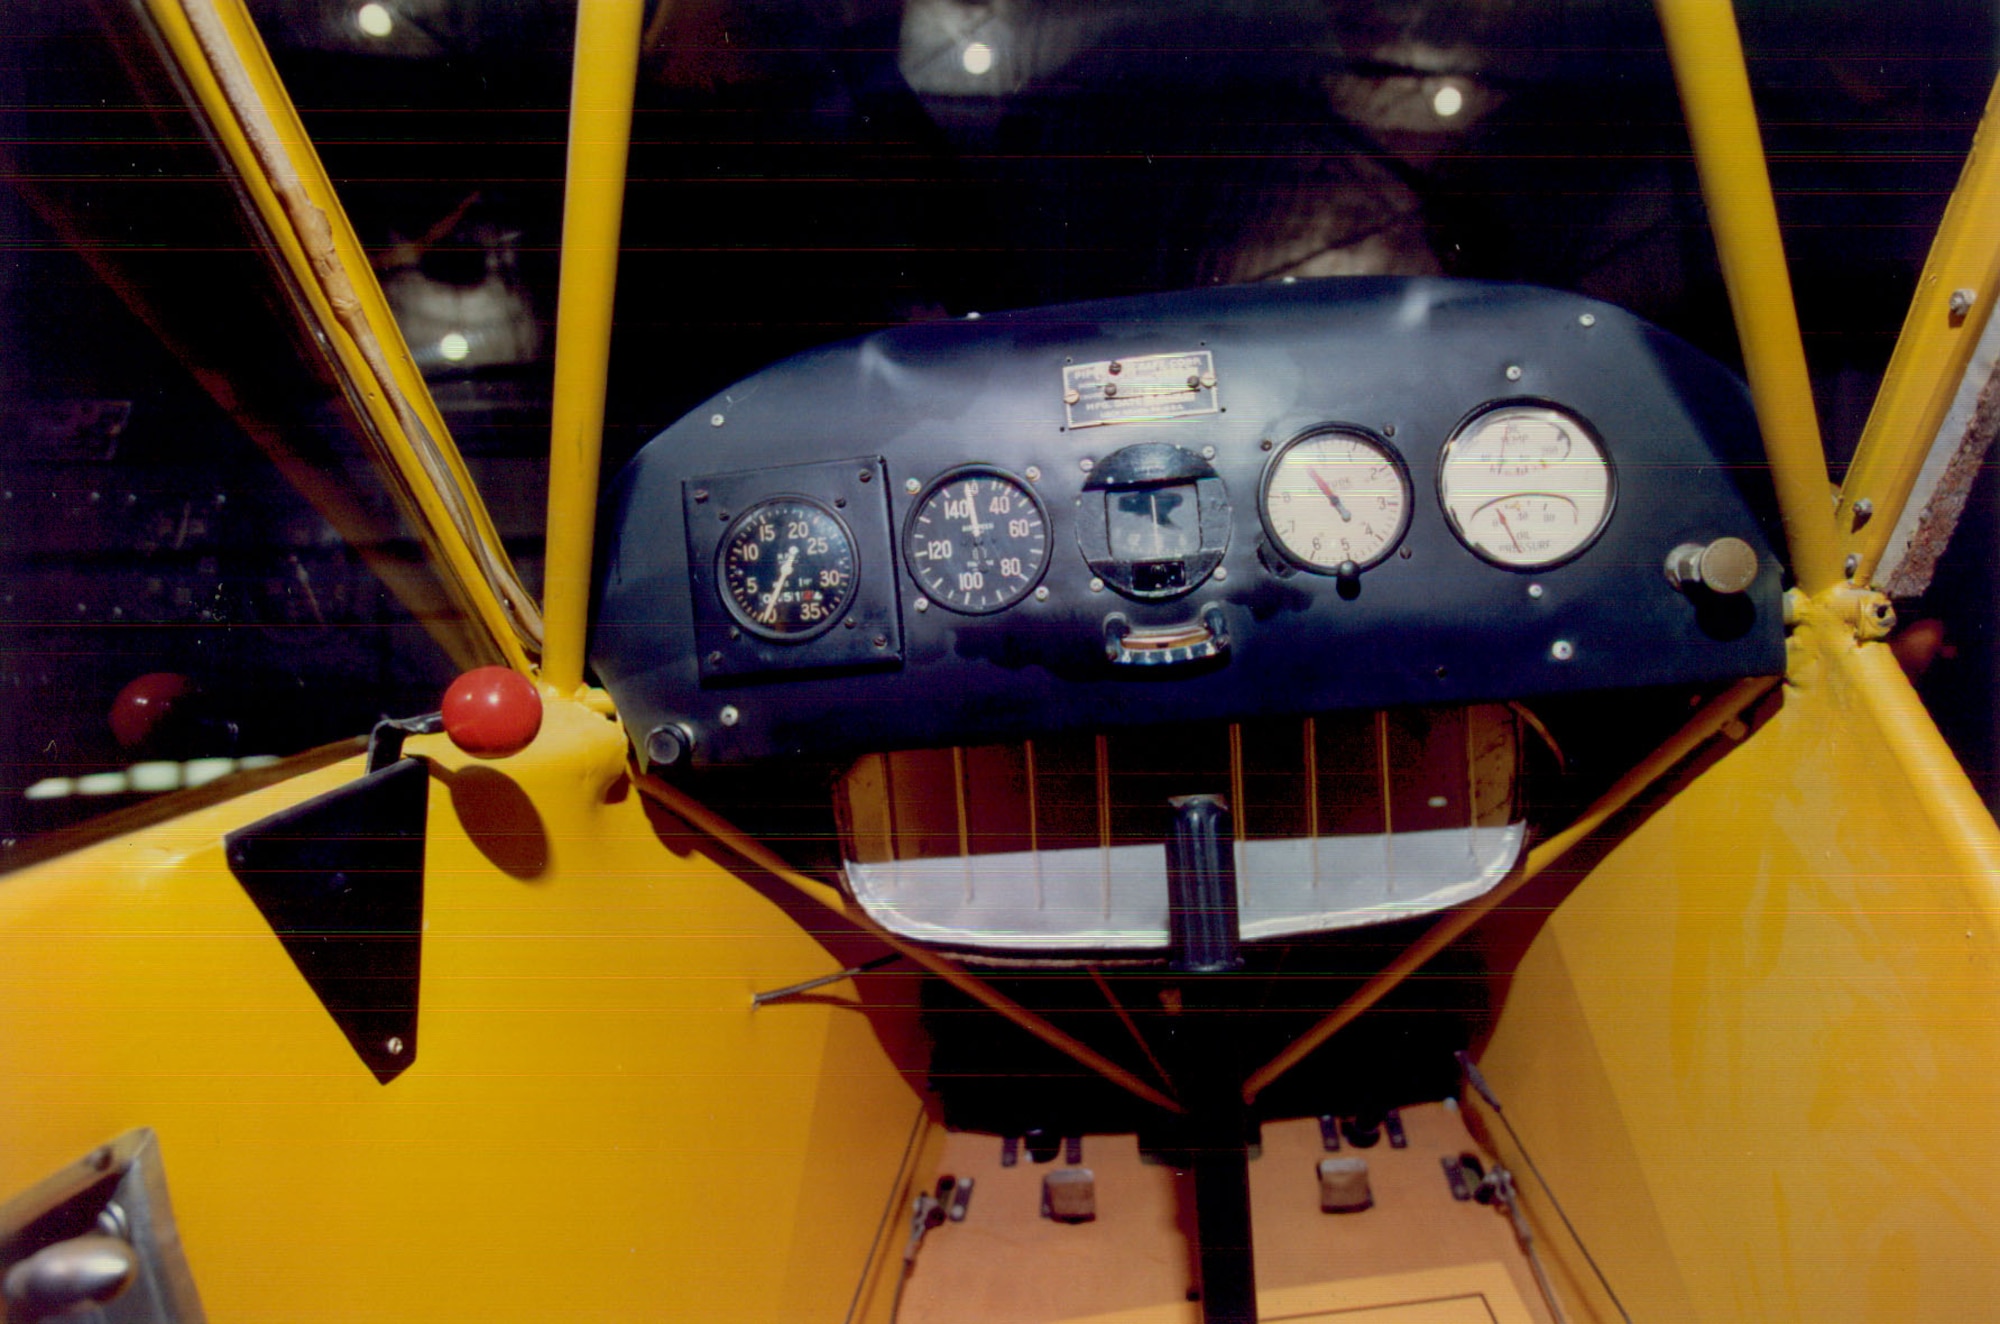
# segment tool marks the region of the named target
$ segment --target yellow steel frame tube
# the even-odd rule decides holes
[[[540,622],[533,604],[517,586],[497,533],[401,335],[367,258],[241,0],[144,0],[147,11],[284,263],[385,452],[382,456],[421,538],[430,546],[448,588],[494,653],[523,671]]]
[[[1842,578],[1832,518],[1830,487],[1778,224],[1737,27],[1729,0],[1655,0],[1680,95],[1786,531],[1795,581],[1810,596],[1832,589]]]
[[[1996,82],[1987,102],[1978,133],[1935,238],[1892,357],[1843,485],[1835,522],[1845,552],[1859,557],[1853,577],[1865,584],[1873,577],[1938,433],[1996,300],[2000,300],[2000,141],[2000,82]],[[1873,508],[1866,520],[1856,520],[1855,502],[1866,499]],[[1954,314],[1953,299],[1969,291],[1971,306]]]
[[[578,11],[569,125],[556,340],[544,601],[546,608],[542,679],[562,694],[582,685],[604,407],[626,169],[644,8],[642,0],[581,0]]]

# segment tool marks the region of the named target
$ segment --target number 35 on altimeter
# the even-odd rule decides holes
[[[846,524],[830,509],[813,499],[781,496],[758,503],[738,516],[724,535],[718,554],[718,574],[724,604],[739,627],[765,639],[783,643],[805,642],[834,627],[851,605],[857,584],[853,539]]]

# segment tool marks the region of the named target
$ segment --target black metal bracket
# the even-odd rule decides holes
[[[404,719],[381,718],[371,732],[367,752],[366,771],[374,774],[401,759],[404,740],[410,735],[435,734],[443,730],[443,720],[441,711]]]
[[[428,766],[423,759],[399,757],[403,736],[432,729],[427,717],[378,724],[370,743],[370,771],[355,781],[229,834],[225,839],[227,863],[312,989],[378,1081],[387,1084],[414,1062],[417,1050]]]

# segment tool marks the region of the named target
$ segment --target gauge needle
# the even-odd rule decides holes
[[[1353,517],[1340,498],[1321,475],[1315,470],[1308,468],[1307,472],[1319,489],[1332,505],[1344,522],[1351,522]]]
[[[1523,550],[1502,509],[1495,507],[1495,514],[1504,529],[1508,534],[1517,552]]]
[[[780,595],[785,587],[796,562],[798,551],[797,545],[791,545],[787,549],[780,563],[778,577],[765,601],[765,608],[759,615],[758,620],[767,623],[775,622]]]

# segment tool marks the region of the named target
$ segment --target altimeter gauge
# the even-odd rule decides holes
[[[1465,545],[1482,558],[1510,569],[1538,569],[1568,561],[1590,546],[1608,522],[1614,499],[1613,473],[1604,449],[1587,423],[1563,410],[1540,404],[1504,404],[1486,409],[1464,423],[1447,443],[1440,459],[1439,495],[1451,527]]]
[[[935,478],[920,494],[904,528],[904,555],[914,579],[931,602],[963,614],[988,614],[1013,606],[1033,590],[1047,566],[1048,538],[1047,518],[1039,500],[1025,484],[996,468],[968,465]]]
[[[762,638],[783,643],[803,642],[827,631],[845,614],[855,595],[857,580],[854,543],[847,525],[828,507],[810,498],[785,496],[761,501],[739,514],[724,534],[717,553],[717,578],[728,615],[743,629]]]
[[[1270,539],[1289,560],[1312,572],[1335,574],[1357,571],[1378,563],[1392,551],[1408,526],[1411,511],[1410,484],[1401,457],[1384,441],[1358,429],[1337,427],[1313,430],[1290,443],[1275,456],[1265,471],[1260,506]]]

